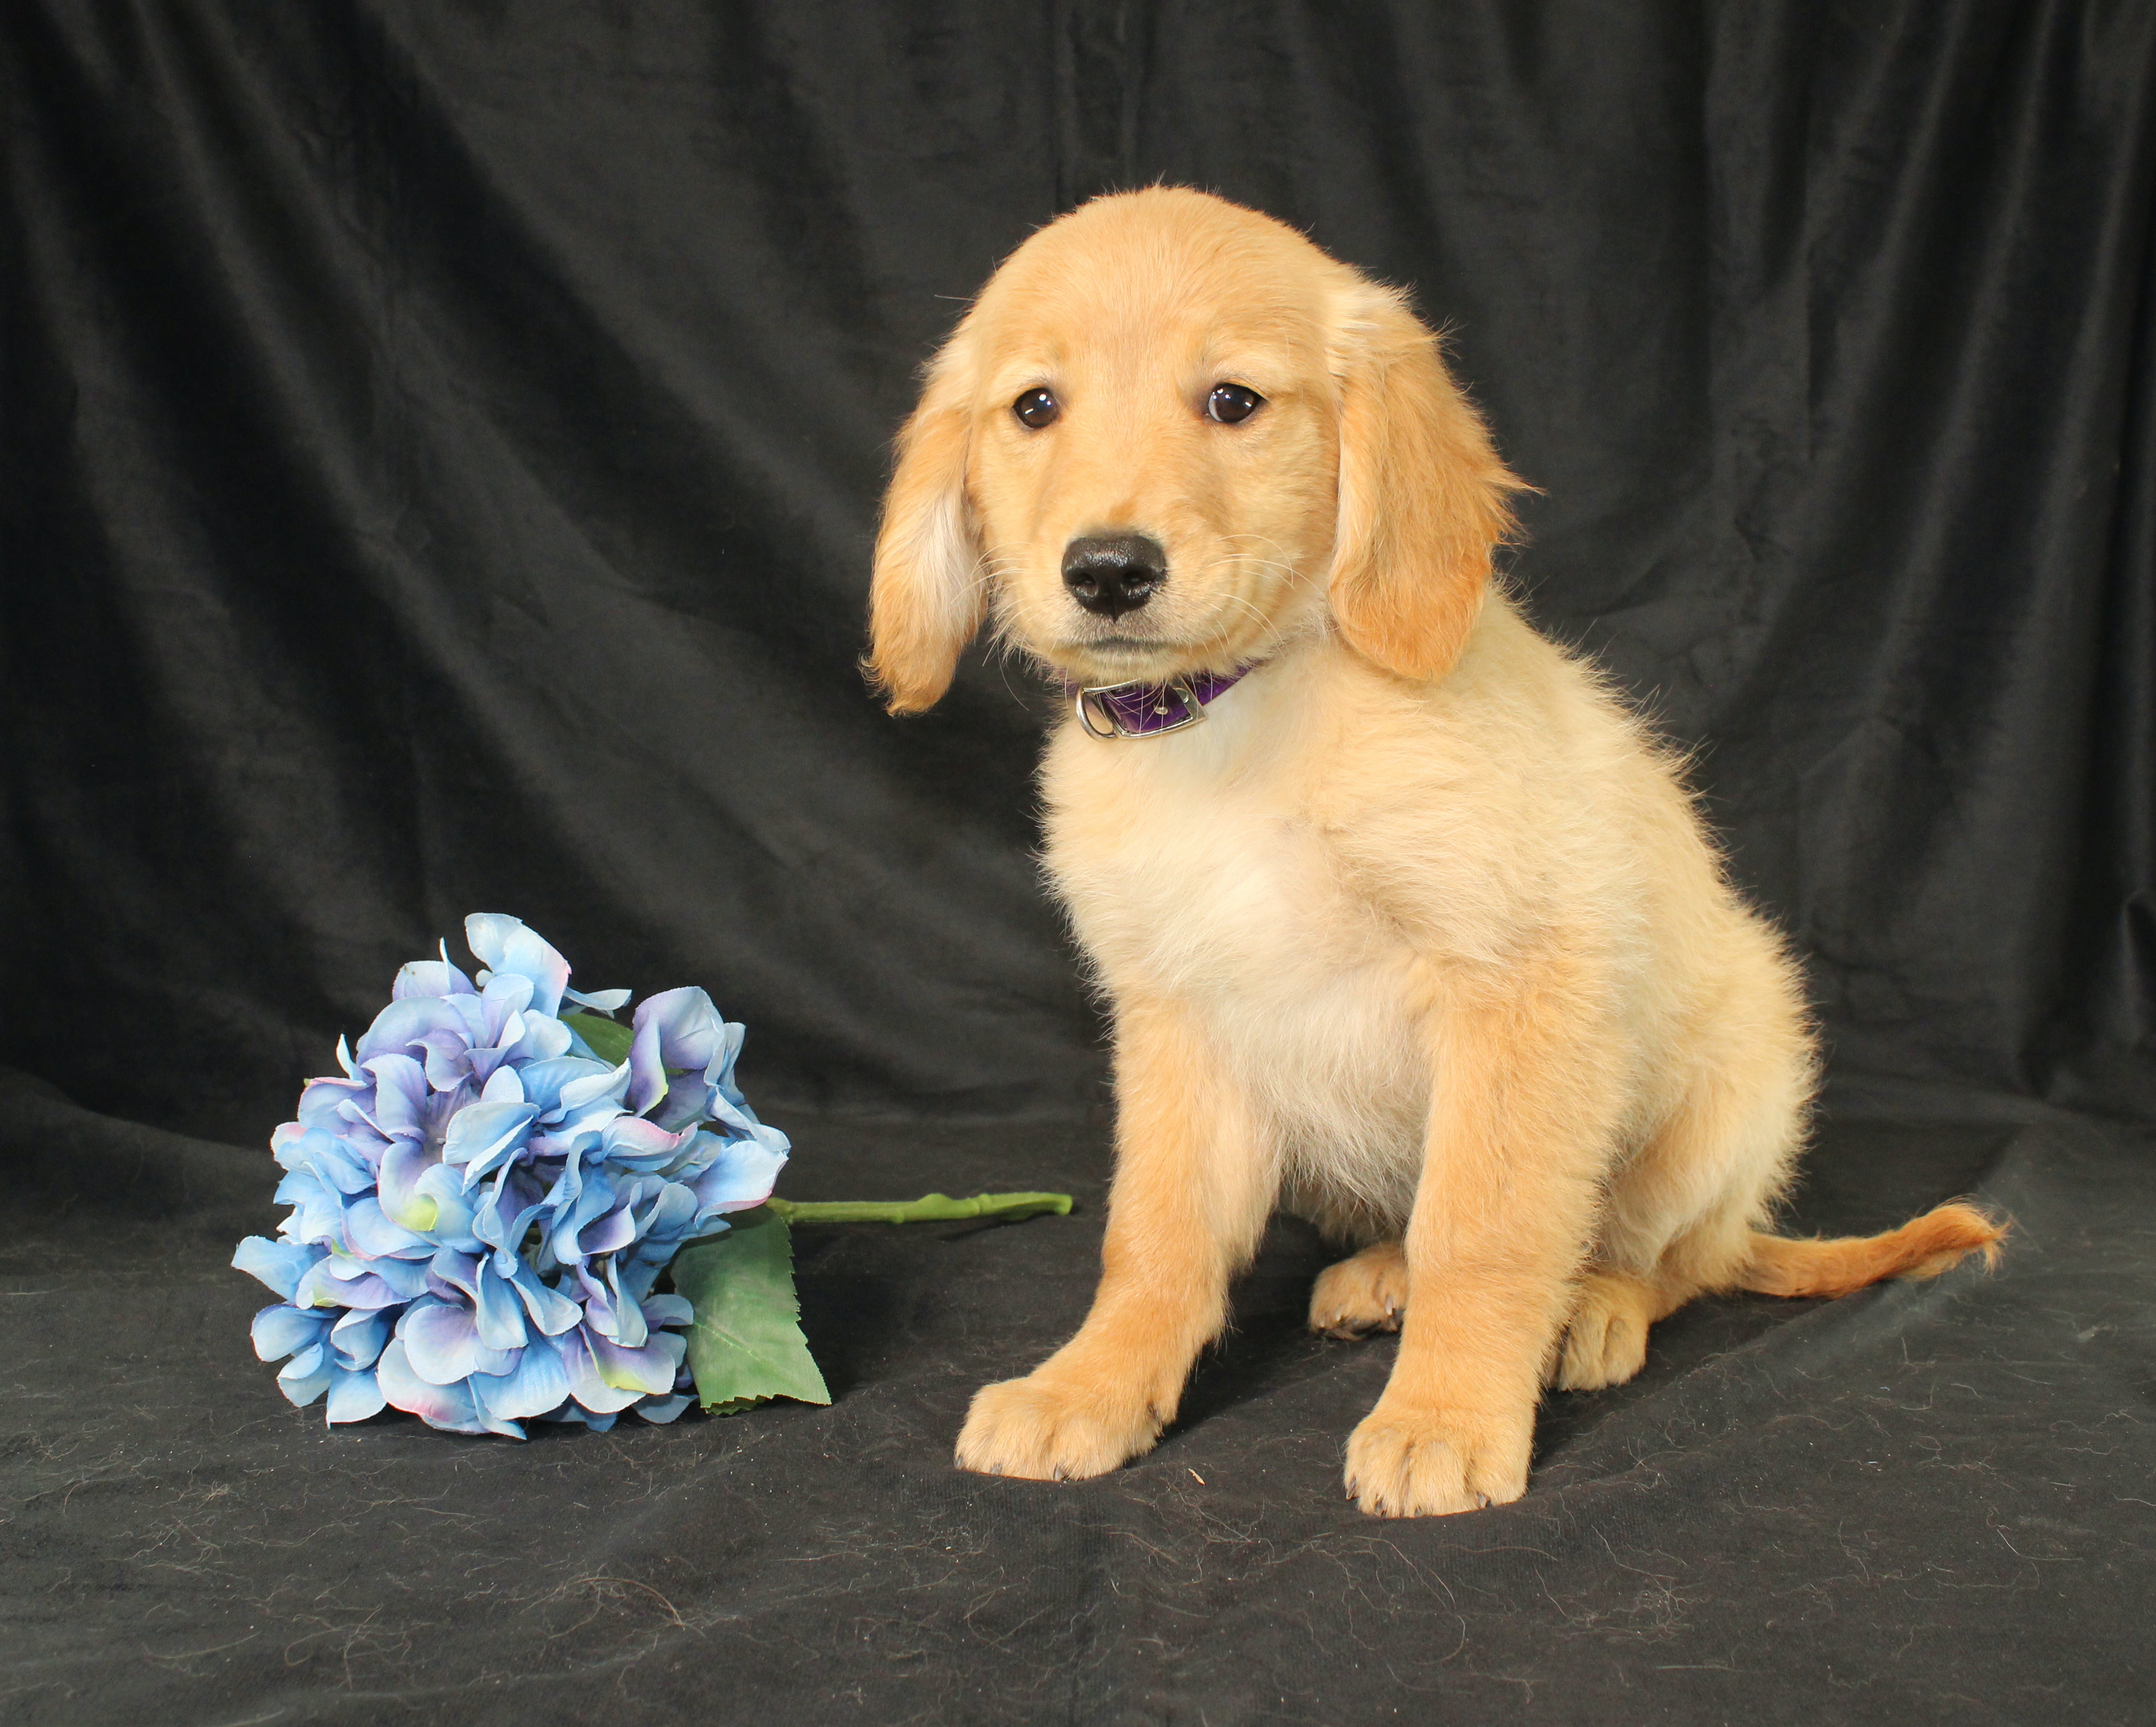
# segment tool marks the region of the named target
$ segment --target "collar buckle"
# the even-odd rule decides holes
[[[1074,710],[1082,727],[1094,738],[1110,740],[1157,738],[1204,723],[1208,717],[1204,704],[1188,678],[1178,678],[1161,685],[1137,681],[1107,686],[1075,687],[1073,693]]]

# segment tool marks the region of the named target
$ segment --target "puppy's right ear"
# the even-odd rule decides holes
[[[959,653],[983,622],[988,592],[981,547],[965,485],[973,394],[966,331],[963,327],[932,363],[923,397],[898,439],[899,458],[887,495],[875,558],[870,601],[870,646],[864,668],[894,714],[924,711],[942,697],[952,681]]]

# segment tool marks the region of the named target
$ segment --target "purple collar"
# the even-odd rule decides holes
[[[1088,687],[1065,680],[1065,687],[1081,726],[1094,737],[1103,739],[1128,739],[1165,735],[1203,723],[1207,705],[1256,668],[1253,663],[1225,676],[1203,672],[1158,684],[1138,681]]]

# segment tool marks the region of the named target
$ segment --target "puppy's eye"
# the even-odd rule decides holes
[[[1042,429],[1054,423],[1060,417],[1060,405],[1053,393],[1045,388],[1035,388],[1021,393],[1012,404],[1012,410],[1021,423],[1031,429]]]
[[[1235,424],[1245,421],[1263,404],[1265,399],[1246,387],[1231,383],[1224,383],[1214,386],[1208,398],[1204,409],[1208,417],[1220,424]]]

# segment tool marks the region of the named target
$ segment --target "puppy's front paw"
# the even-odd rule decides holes
[[[975,1472],[1034,1479],[1080,1479],[1102,1474],[1151,1448],[1162,1425],[1147,1407],[1112,1395],[1034,1375],[988,1385],[976,1395],[957,1445],[956,1459],[961,1467]]]
[[[1337,1339],[1352,1339],[1375,1331],[1398,1331],[1408,1298],[1408,1269],[1403,1245],[1397,1241],[1373,1246],[1322,1271],[1313,1287],[1308,1321],[1311,1330]]]
[[[1518,1499],[1526,1490],[1532,1435],[1532,1413],[1501,1417],[1458,1410],[1416,1408],[1382,1400],[1351,1437],[1347,1451],[1347,1488],[1367,1514],[1394,1517],[1450,1514]]]

